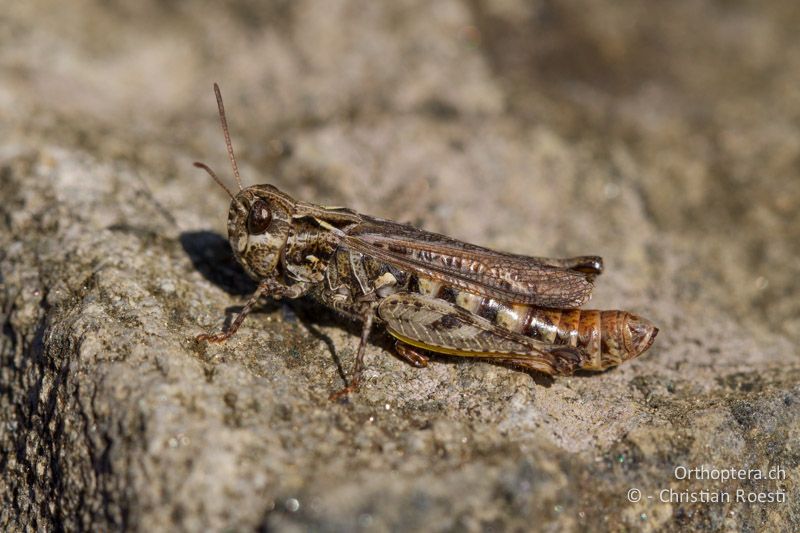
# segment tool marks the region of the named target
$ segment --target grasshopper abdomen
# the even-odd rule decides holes
[[[419,277],[410,288],[425,296],[442,299],[492,322],[505,329],[551,344],[576,347],[586,355],[586,359],[580,367],[585,370],[601,371],[638,356],[651,346],[659,330],[652,323],[632,313],[617,310],[563,309],[544,308],[523,304],[514,304],[500,301],[492,297],[455,289],[435,280]]]

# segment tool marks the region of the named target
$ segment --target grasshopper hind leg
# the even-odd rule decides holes
[[[429,357],[424,354],[410,345],[397,340],[395,343],[395,351],[398,356],[416,368],[423,368],[428,366],[429,361]]]
[[[547,343],[507,330],[483,318],[444,300],[410,293],[399,293],[383,299],[377,309],[379,317],[386,323],[387,331],[399,341],[399,345],[407,345],[414,348],[441,354],[482,359],[517,366],[551,375],[570,375],[586,362],[586,356],[575,347]]]
[[[571,375],[580,365],[586,359],[576,350],[569,347],[564,347],[561,350],[557,347],[548,353],[553,356],[552,366],[555,370],[554,375]],[[529,358],[508,358],[498,360],[497,362],[526,370],[541,371],[540,365],[534,361],[533,364]]]

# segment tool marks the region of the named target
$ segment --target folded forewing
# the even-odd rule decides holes
[[[350,229],[344,241],[348,247],[394,265],[474,293],[488,295],[504,301],[548,307],[567,308],[578,308],[590,298],[594,277],[603,270],[600,257],[591,256],[567,259],[554,259],[531,257],[495,251],[408,226],[361,215],[364,222]]]

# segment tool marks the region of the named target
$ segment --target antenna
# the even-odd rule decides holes
[[[234,175],[240,190],[243,189],[238,168],[235,157],[230,137],[221,94],[218,84],[214,82],[214,89],[217,101],[221,124],[225,139],[228,153]],[[210,171],[209,167],[205,167],[217,181],[221,184],[214,174]]]
[[[231,198],[236,203],[236,198],[232,193],[220,179],[212,169],[205,164],[201,162],[194,162],[194,166],[198,168],[204,169],[225,191]]]

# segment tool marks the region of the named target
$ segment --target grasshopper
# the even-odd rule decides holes
[[[214,85],[221,124],[238,192],[234,195],[207,164],[197,163],[229,194],[228,236],[235,258],[259,285],[225,332],[198,335],[198,341],[222,342],[233,335],[261,296],[293,299],[307,296],[362,324],[360,342],[348,384],[330,397],[334,399],[358,390],[368,338],[373,326],[381,324],[394,339],[396,355],[417,367],[427,367],[430,353],[485,359],[550,375],[569,375],[579,369],[601,371],[640,355],[651,346],[659,330],[647,320],[629,312],[579,309],[590,297],[595,277],[603,272],[602,258],[587,256],[559,259],[526,256],[495,251],[345,208],[323,206],[296,200],[270,184],[242,187],[219,87]]]

